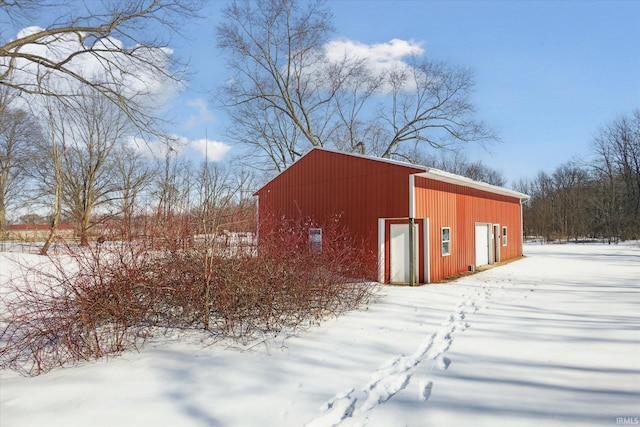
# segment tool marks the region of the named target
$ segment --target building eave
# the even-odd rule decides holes
[[[516,198],[522,201],[529,200],[530,196],[516,191],[478,181],[465,177],[438,169],[434,168],[428,168],[423,172],[417,173],[415,176],[461,186],[495,194]]]

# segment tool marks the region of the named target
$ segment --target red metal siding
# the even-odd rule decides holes
[[[374,254],[378,253],[378,218],[387,219],[384,233],[385,246],[384,253],[386,279],[389,275],[389,227],[392,222],[406,223],[409,212],[409,175],[424,172],[424,169],[363,157],[323,150],[313,150],[258,191],[260,219],[270,215],[292,219],[309,218],[321,224],[333,216],[339,216],[341,225],[349,229],[354,236],[365,241],[368,249]],[[502,261],[521,256],[521,219],[519,199],[422,177],[415,176],[415,216],[422,230],[422,218],[429,218],[429,280],[434,281],[466,271],[470,265],[475,265],[475,224],[479,222],[506,226],[508,230],[508,246],[500,246]],[[441,227],[451,227],[451,255],[442,257],[441,252]],[[423,233],[420,237],[419,270],[420,281],[425,281]],[[371,279],[378,280],[378,266],[371,264]]]
[[[514,198],[420,177],[415,178],[416,197],[416,217],[430,217],[430,280],[434,281],[466,271],[470,265],[475,265],[475,223],[489,223],[507,227],[508,241],[507,247],[500,245],[500,257],[501,261],[521,256],[520,199]],[[451,227],[451,256],[441,256],[441,227]]]
[[[322,150],[313,150],[275,178],[256,193],[259,198],[259,218],[265,218],[268,214],[290,218],[308,218],[321,223],[333,216],[339,215],[341,224],[349,229],[356,238],[364,239],[368,249],[377,254],[378,237],[377,232],[378,218],[395,218],[408,216],[409,197],[409,175],[423,170],[382,161]],[[377,280],[377,265],[371,265],[371,278]]]

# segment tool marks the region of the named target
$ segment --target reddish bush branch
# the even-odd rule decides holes
[[[309,249],[309,228],[315,225],[309,222],[271,221],[262,223],[258,248],[238,248],[238,240],[209,235],[196,240],[180,226],[175,234],[169,229],[161,239],[154,235],[131,242],[109,242],[87,248],[69,248],[70,256],[62,258],[50,258],[56,268],[51,272],[26,270],[22,277],[11,280],[12,293],[5,303],[0,338],[0,363],[28,375],[35,375],[66,364],[116,354],[131,348],[138,348],[153,327],[204,329],[215,335],[245,342],[260,334],[274,334],[286,329],[296,329],[355,308],[369,300],[374,288],[365,279],[370,255],[333,221],[323,225],[322,252]]]

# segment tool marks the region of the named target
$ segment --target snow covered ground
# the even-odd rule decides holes
[[[120,357],[57,370],[34,378],[24,378],[10,371],[0,371],[0,426],[379,426],[496,426],[610,425],[640,417],[640,245],[636,243],[620,245],[525,245],[527,258],[449,283],[412,288],[384,286],[379,300],[365,309],[328,321],[310,331],[257,343],[249,349],[202,342],[202,335],[189,334],[153,340],[139,353],[129,352]],[[3,276],[12,267],[6,256],[0,253],[0,266]]]

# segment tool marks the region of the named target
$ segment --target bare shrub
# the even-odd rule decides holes
[[[217,276],[218,281],[213,296],[218,303],[213,305],[218,310],[216,319],[223,322],[221,327],[224,332],[240,339],[250,338],[254,333],[278,332],[284,328],[295,328],[319,321],[328,315],[336,315],[367,302],[373,291],[373,285],[366,280],[366,265],[371,254],[366,253],[364,245],[354,241],[346,231],[333,219],[323,225],[323,235],[322,252],[316,253],[309,248],[309,229],[318,226],[309,221],[276,221],[269,219],[262,222],[257,256],[228,260],[232,271]]]
[[[0,365],[17,370],[26,375],[35,375],[65,364],[117,354],[127,349],[138,348],[152,331],[162,328],[180,328],[201,329],[220,337],[246,342],[258,336],[304,327],[318,322],[329,315],[337,315],[367,302],[375,287],[364,279],[369,255],[333,220],[323,225],[322,252],[310,251],[308,231],[314,224],[303,221],[273,221],[262,225],[258,251],[234,251],[195,244],[183,225],[167,229],[162,239],[154,236],[129,242],[106,242],[87,247],[68,247],[68,256],[50,259],[55,268],[51,271],[28,269],[9,283],[12,291],[0,320]]]
[[[4,327],[0,336],[0,359],[2,366],[8,366],[30,376],[70,362],[93,359],[120,352],[128,348],[137,347],[140,340],[139,329],[146,326],[145,317],[150,305],[144,291],[154,288],[148,277],[138,275],[134,266],[141,263],[141,258],[147,255],[130,244],[127,250],[105,254],[101,247],[77,248],[68,247],[69,256],[50,258],[54,270],[26,268],[23,274],[9,283],[10,293],[5,302]]]

